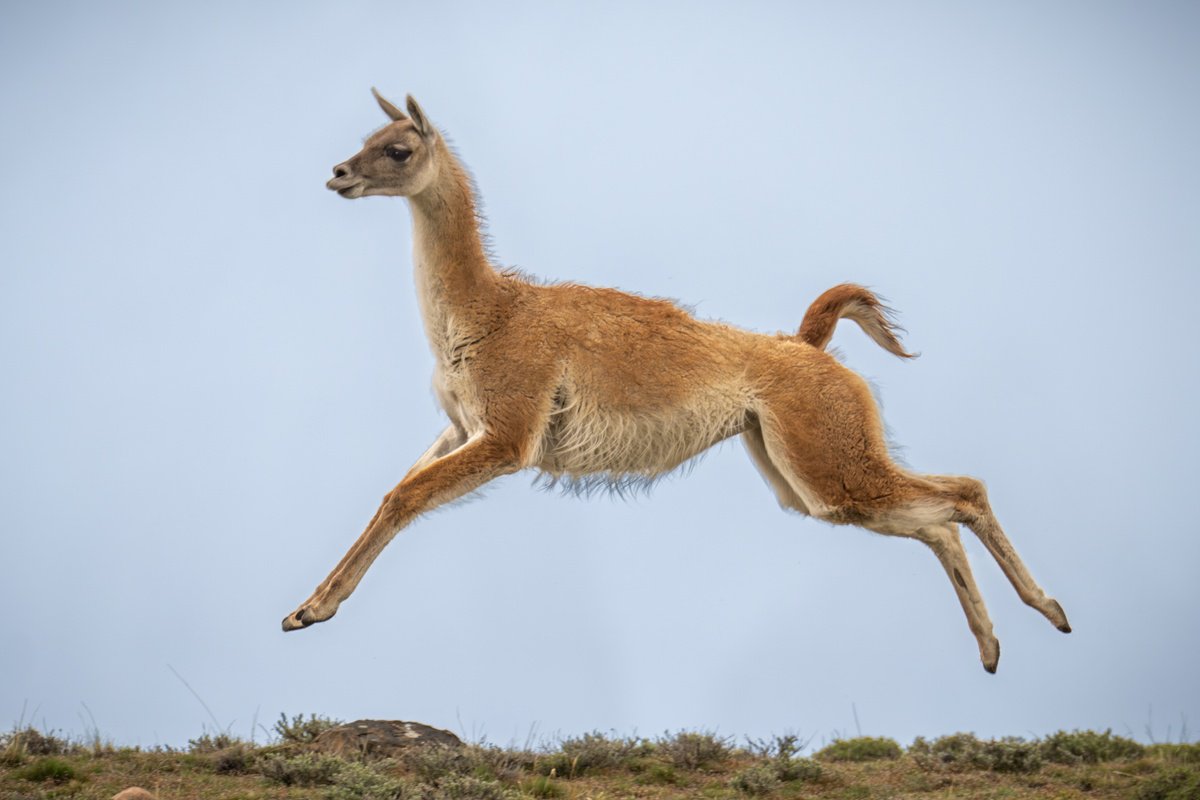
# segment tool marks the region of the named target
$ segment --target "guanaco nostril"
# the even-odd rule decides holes
[[[344,165],[338,165],[333,168],[333,170],[335,177],[344,177],[349,175],[350,171],[348,167]]]

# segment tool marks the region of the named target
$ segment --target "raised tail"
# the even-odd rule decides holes
[[[831,339],[839,319],[846,318],[853,320],[875,342],[890,353],[902,358],[913,358],[917,355],[907,352],[900,343],[898,333],[903,330],[892,321],[893,311],[881,303],[878,297],[864,287],[853,284],[839,284],[821,294],[810,306],[806,312],[797,335],[798,338],[823,351]]]

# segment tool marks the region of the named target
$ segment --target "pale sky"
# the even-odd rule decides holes
[[[1192,3],[137,3],[38,3],[0,6],[0,149],[7,166],[0,201],[0,728],[23,722],[79,735],[92,726],[121,744],[180,744],[215,725],[172,667],[234,735],[258,735],[282,712],[416,720],[501,744],[599,729],[632,735],[701,727],[740,737],[794,731],[820,742],[841,735],[1036,735],[1079,726],[1161,739],[1200,725],[1200,534],[1193,511],[1198,437],[1194,306],[1200,287],[1200,7]],[[793,330],[816,294],[846,279],[872,286],[899,309],[916,362],[899,363],[846,324],[834,339],[847,364],[877,384],[891,431],[914,470],[982,477],[998,516],[1035,577],[1064,605],[1076,632],[1065,637],[1022,603],[973,535],[963,537],[1003,648],[998,675],[985,674],[949,581],[924,546],[782,513],[736,440],[637,499],[577,498],[532,489],[533,473],[503,479],[474,501],[422,518],[393,542],[331,622],[285,636],[278,627],[350,546],[382,498],[445,425],[429,387],[432,362],[417,312],[406,201],[377,197],[348,203],[323,188],[331,169],[385,120],[368,93],[373,84],[397,101],[412,91],[477,176],[498,260],[537,275],[677,298],[701,314],[760,331]]]

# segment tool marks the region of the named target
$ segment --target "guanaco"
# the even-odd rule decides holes
[[[870,290],[849,283],[833,287],[811,304],[796,334],[765,335],[697,318],[672,302],[570,283],[544,284],[493,266],[483,241],[473,185],[465,168],[411,95],[403,111],[372,90],[389,123],[369,137],[359,153],[335,167],[326,187],[349,199],[375,195],[407,197],[412,219],[414,268],[423,323],[436,361],[433,386],[450,423],[384,500],[363,533],[307,601],[282,621],[286,631],[331,619],[387,543],[418,515],[470,493],[495,478],[531,467],[554,480],[610,482],[655,479],[731,436],[740,435],[751,458],[784,507],[831,523],[856,525],[883,534],[914,538],[930,546],[948,575],[976,639],[984,669],[995,672],[1000,647],[959,538],[958,523],[969,526],[995,558],[1021,598],[1063,632],[1071,632],[1063,608],[1034,581],[993,515],[983,483],[975,478],[917,474],[900,467],[890,457],[880,417],[866,382],[824,350],[839,319],[850,319],[886,351],[908,359],[887,310]]]

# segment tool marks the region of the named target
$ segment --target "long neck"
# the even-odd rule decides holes
[[[450,321],[469,315],[470,310],[491,299],[498,276],[488,260],[481,237],[474,199],[466,172],[440,140],[436,145],[440,164],[438,176],[428,188],[409,198],[413,222],[416,281],[427,330],[436,349]]]

